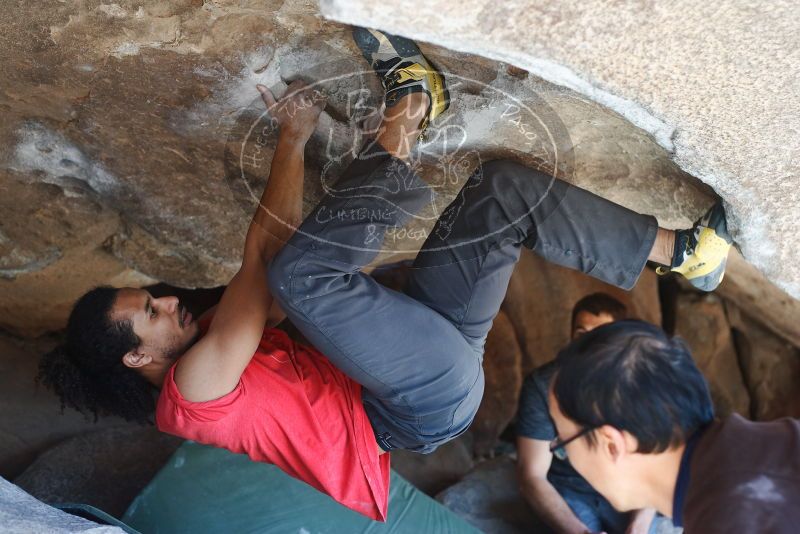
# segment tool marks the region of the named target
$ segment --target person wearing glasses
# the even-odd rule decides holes
[[[541,520],[556,532],[582,534],[588,532],[596,532],[641,534],[655,528],[654,509],[641,510],[631,514],[618,512],[572,467],[560,448],[551,451],[550,447],[556,436],[555,426],[549,414],[548,393],[550,381],[556,370],[556,361],[540,367],[526,377],[520,395],[517,423],[517,475],[522,494]],[[570,332],[573,340],[600,326],[626,318],[627,310],[624,304],[607,294],[596,293],[580,299],[573,307]]]
[[[798,532],[800,512],[800,420],[789,417],[769,422],[752,422],[736,414],[715,421],[708,385],[693,361],[688,347],[678,338],[670,338],[658,327],[639,321],[622,321],[599,327],[571,343],[558,356],[559,363],[549,390],[550,414],[557,428],[557,439],[551,450],[568,459],[576,470],[619,511],[653,507],[689,534],[726,534],[733,533],[792,534]]]

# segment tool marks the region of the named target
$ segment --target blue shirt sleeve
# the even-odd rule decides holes
[[[550,379],[555,371],[555,366],[550,363],[534,371],[524,380],[520,395],[518,415],[516,428],[518,436],[547,441],[553,440],[557,436],[554,424],[550,418],[547,398]]]

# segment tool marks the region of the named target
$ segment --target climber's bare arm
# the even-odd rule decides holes
[[[266,278],[267,266],[271,259],[291,236],[302,218],[302,201],[304,166],[304,147],[315,127],[325,101],[311,98],[308,89],[300,82],[292,82],[285,96],[276,102],[269,90],[261,86],[262,97],[273,118],[277,119],[280,130],[267,184],[256,213],[247,231],[241,268],[228,285],[216,309],[208,331],[181,359],[175,371],[175,381],[182,395],[188,400],[198,402],[216,399],[232,391],[256,350],[266,324],[278,322],[283,316],[270,294]]]

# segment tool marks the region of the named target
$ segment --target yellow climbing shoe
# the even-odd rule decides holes
[[[414,42],[408,39],[376,30],[357,27],[353,29],[353,37],[364,56],[378,76],[385,90],[385,102],[387,107],[391,107],[404,96],[417,92],[425,92],[429,97],[430,101],[425,117],[420,126],[422,135],[431,121],[449,108],[450,98],[444,76],[431,65]]]
[[[703,291],[713,291],[723,280],[729,251],[733,242],[728,232],[723,204],[720,202],[715,205],[689,229],[676,231],[675,247],[672,264],[669,268],[660,267],[655,271],[659,274],[665,274],[670,271],[680,273],[694,286]]]

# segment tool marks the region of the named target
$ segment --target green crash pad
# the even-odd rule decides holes
[[[176,452],[145,489],[137,496],[122,518],[126,524],[143,533],[245,533],[249,532],[318,534],[327,533],[391,533],[395,534],[446,533],[478,533],[475,528],[393,472],[391,476],[388,521],[384,523],[373,521],[337,503],[328,496],[287,475],[272,465],[251,461],[247,456],[187,441]]]

